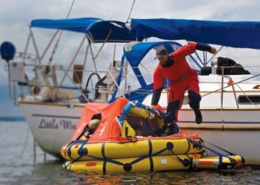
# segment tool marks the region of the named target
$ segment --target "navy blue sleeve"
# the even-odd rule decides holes
[[[211,50],[211,46],[207,44],[197,43],[196,48],[197,49],[203,51],[210,51]]]
[[[151,105],[157,105],[159,101],[161,93],[163,89],[163,86],[162,88],[154,90],[153,93],[152,100],[151,101]]]

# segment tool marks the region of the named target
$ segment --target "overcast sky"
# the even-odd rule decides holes
[[[132,18],[169,18],[192,19],[214,20],[227,21],[260,21],[260,0],[206,0],[161,0],[157,1],[151,0],[136,0],[131,15]],[[0,0],[0,44],[5,41],[10,41],[14,43],[17,50],[22,51],[25,45],[28,33],[28,24],[31,19],[44,18],[57,19],[66,17],[72,4],[73,0]],[[97,17],[105,19],[111,19],[123,21],[125,22],[129,15],[133,0],[75,0],[69,17]],[[6,62],[0,59],[0,85],[7,84],[7,73],[3,70]],[[253,60],[257,55],[260,56],[260,51],[251,50],[245,54],[239,55],[237,57],[244,57],[244,60]],[[1,102],[6,93],[1,92]],[[3,107],[1,103],[0,108],[2,112]]]

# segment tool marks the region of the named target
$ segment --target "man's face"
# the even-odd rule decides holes
[[[159,60],[159,64],[162,65],[164,65],[166,62],[168,58],[168,55],[163,55],[157,58]]]

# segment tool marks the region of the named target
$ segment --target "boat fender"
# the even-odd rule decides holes
[[[0,52],[2,60],[3,59],[7,61],[5,62],[8,62],[14,58],[16,51],[16,49],[14,45],[13,44],[13,43],[6,41],[2,43],[0,47]]]

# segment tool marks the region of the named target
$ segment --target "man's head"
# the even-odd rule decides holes
[[[168,54],[167,50],[163,47],[159,48],[156,50],[156,58],[160,58],[166,56],[164,55],[168,55]]]
[[[167,60],[169,55],[168,54],[167,50],[165,48],[161,47],[162,48],[158,48],[156,51],[156,55],[155,60],[157,58],[162,66],[163,65],[165,64]]]

